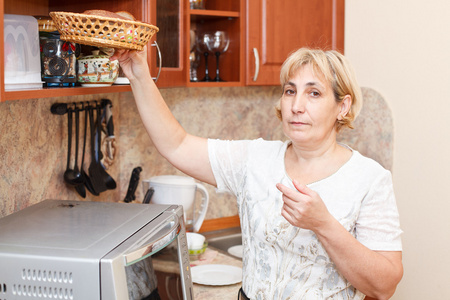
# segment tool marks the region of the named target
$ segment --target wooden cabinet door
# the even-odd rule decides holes
[[[162,87],[185,86],[187,81],[185,66],[186,53],[184,44],[190,41],[185,39],[185,0],[157,0],[155,1],[143,1],[144,9],[148,15],[145,18],[148,22],[157,26],[160,30],[152,40],[152,46],[148,45],[148,59],[150,66],[152,78],[158,77],[160,64],[161,66],[161,71],[158,79],[156,83],[158,87]],[[159,49],[153,45],[153,41],[157,42]],[[158,51],[160,51],[161,58],[160,60]]]
[[[247,60],[246,85],[279,85],[279,72],[282,64],[291,52],[301,47],[321,48],[326,50],[333,49],[343,52],[344,48],[344,22],[345,0],[322,0],[318,1],[300,0],[247,0],[247,43],[246,56]]]

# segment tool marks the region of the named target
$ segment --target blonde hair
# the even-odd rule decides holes
[[[286,59],[281,68],[280,77],[281,88],[300,70],[298,69],[307,64],[311,65],[315,73],[322,76],[325,80],[331,84],[336,101],[341,102],[346,95],[350,95],[352,100],[350,109],[347,115],[340,120],[337,120],[336,129],[338,133],[343,126],[353,129],[352,123],[360,112],[362,105],[362,95],[361,90],[356,80],[354,70],[345,56],[334,50],[326,51],[316,49],[300,48],[294,52]],[[280,104],[281,98],[275,108],[277,116],[281,121],[282,118]]]

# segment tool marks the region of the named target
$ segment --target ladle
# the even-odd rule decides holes
[[[79,115],[79,111],[80,111],[78,107],[76,107],[75,110],[75,117],[76,133],[75,160],[73,172],[73,183],[77,192],[84,198],[86,197],[86,189],[84,185],[85,180],[82,175],[79,168],[78,167],[78,159],[79,137],[79,122],[80,124]]]
[[[71,152],[72,144],[72,126],[73,120],[72,122],[73,116],[72,118],[73,110],[69,108],[67,112],[68,116],[68,144],[67,163],[66,170],[64,173],[64,179],[67,184],[72,185],[73,185],[73,181],[72,180],[74,176],[73,175],[74,171],[70,167]]]
[[[64,179],[66,183],[75,187],[76,188],[83,183],[81,176],[81,174],[78,169],[77,164],[78,149],[79,127],[79,112],[75,108],[76,118],[76,138],[75,161],[75,165],[73,169],[70,168],[71,153],[72,143],[72,133],[73,119],[72,115],[74,110],[69,108],[68,113],[68,148],[67,165],[66,170],[64,173]],[[77,189],[81,196],[83,196],[81,190]],[[85,191],[84,196],[85,198]]]

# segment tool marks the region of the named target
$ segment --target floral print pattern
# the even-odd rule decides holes
[[[281,300],[290,299],[331,299],[335,300],[354,299],[363,299],[364,295],[353,287],[338,271],[314,232],[293,226],[281,216],[282,198],[275,184],[280,182],[293,188],[292,181],[285,172],[284,163],[284,155],[289,142],[271,142],[260,139],[252,141],[229,141],[209,140],[209,153],[211,165],[216,179],[219,191],[228,191],[236,194],[243,238],[243,289],[249,298],[258,300],[273,299]],[[353,149],[353,156],[338,172],[327,178],[308,186],[318,192],[330,212],[352,235],[369,248],[376,250],[401,250],[400,230],[397,210],[391,184],[377,184],[383,181],[391,182],[390,172],[374,161],[364,157]],[[387,218],[387,222],[374,221],[381,214]]]

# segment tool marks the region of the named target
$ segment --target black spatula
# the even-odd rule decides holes
[[[94,191],[98,194],[107,190],[106,182],[105,177],[109,176],[104,169],[101,164],[99,158],[99,153],[100,145],[98,142],[96,131],[97,133],[97,127],[94,122],[93,110],[89,110],[89,117],[91,133],[90,137],[91,141],[91,163],[89,167],[89,174]]]

